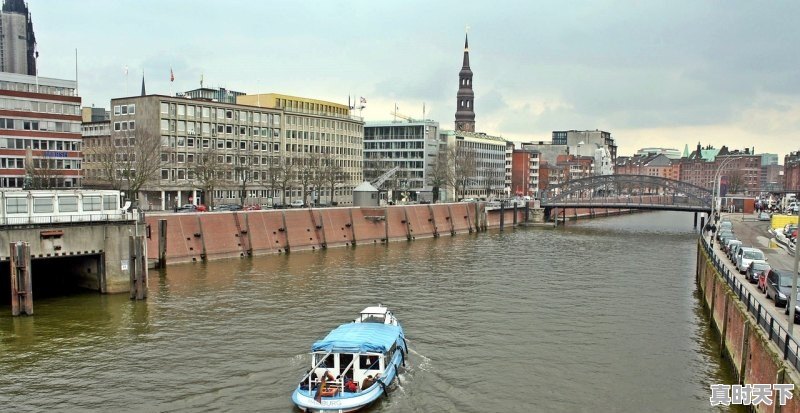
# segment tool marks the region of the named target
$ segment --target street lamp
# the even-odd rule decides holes
[[[716,199],[720,197],[721,191],[721,173],[725,166],[734,160],[740,159],[740,157],[734,157],[732,158],[728,158],[723,161],[717,169],[716,173],[715,173],[713,182],[714,186],[712,190],[712,217],[715,217],[715,209],[718,213],[717,204],[719,203],[721,208],[721,200]]]

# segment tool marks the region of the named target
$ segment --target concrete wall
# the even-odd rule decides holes
[[[791,383],[795,385],[793,397],[786,406],[778,406],[777,401],[770,406],[760,404],[752,410],[758,412],[800,412],[800,378],[796,370],[782,360],[782,354],[769,339],[766,332],[757,325],[755,320],[715,268],[702,245],[698,243],[697,264],[697,283],[704,306],[709,312],[711,324],[719,335],[721,355],[730,362],[740,384],[758,384]],[[777,400],[777,392],[772,399]]]
[[[0,231],[0,261],[9,262],[10,242],[25,241],[30,243],[31,251],[31,258],[34,263],[38,259],[55,259],[65,257],[86,257],[86,260],[69,260],[68,270],[78,274],[81,286],[107,293],[128,292],[130,280],[128,260],[129,256],[129,236],[134,235],[135,228],[132,222],[109,222],[92,224],[84,223],[80,225],[63,225],[5,228]],[[98,272],[106,275],[98,277]],[[35,283],[36,274],[32,274]]]
[[[280,253],[308,249],[386,243],[390,241],[411,240],[421,237],[449,236],[500,227],[500,210],[486,211],[484,203],[456,203],[450,204],[415,205],[402,206],[275,210],[178,214],[151,214],[146,217],[148,260],[158,260],[158,220],[167,220],[167,232],[166,263],[178,263],[253,255]],[[514,223],[514,209],[506,209],[503,226],[511,229]],[[524,207],[517,209],[517,223],[522,223],[525,216]]]

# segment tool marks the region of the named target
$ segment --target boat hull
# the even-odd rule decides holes
[[[342,412],[354,412],[367,406],[379,399],[384,393],[384,388],[388,389],[388,387],[394,380],[398,373],[398,369],[403,362],[405,353],[407,352],[405,346],[401,346],[401,351],[397,351],[392,359],[389,368],[385,369],[385,374],[381,379],[385,387],[379,384],[375,384],[365,391],[354,393],[345,393],[347,396],[322,397],[319,403],[314,398],[316,391],[296,388],[292,395],[292,399],[295,405],[302,410],[308,412],[321,412],[325,413]]]

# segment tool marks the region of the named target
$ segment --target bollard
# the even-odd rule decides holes
[[[30,245],[26,242],[19,241],[15,243],[10,243],[10,269],[12,316],[18,316],[22,313],[29,315],[33,315],[33,302],[32,291],[31,268]]]
[[[524,215],[525,219],[524,217],[525,222],[529,222],[530,217],[529,215],[530,211],[529,202],[527,201],[525,202]]]
[[[159,258],[158,262],[159,268],[166,268],[166,260],[167,238],[167,219],[159,219],[158,233],[159,237],[158,240]]]

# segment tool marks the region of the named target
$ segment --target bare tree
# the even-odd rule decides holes
[[[427,182],[432,187],[433,195],[433,202],[435,203],[439,201],[439,193],[442,188],[447,187],[449,183],[453,181],[452,176],[452,166],[447,151],[443,151],[438,153],[435,161],[430,166]]]
[[[275,178],[277,183],[277,187],[281,190],[282,200],[282,205],[286,206],[286,191],[294,187],[296,180],[296,174],[295,172],[297,168],[295,158],[282,157],[279,161],[275,163],[275,168],[270,171],[275,173]]]
[[[118,164],[117,159],[118,149],[113,140],[109,137],[99,138],[93,137],[91,138],[84,138],[84,146],[83,150],[84,158],[90,161],[83,163],[85,167],[88,162],[94,166],[91,169],[95,172],[97,176],[90,178],[84,176],[84,186],[88,184],[94,187],[103,187],[118,190],[122,188],[122,183],[120,179],[121,175],[118,171]]]
[[[466,194],[466,189],[469,183],[473,180],[477,173],[477,165],[476,154],[473,149],[460,146],[457,146],[448,148],[448,155],[453,166],[453,173],[449,184],[455,188],[457,193],[460,193],[462,199]]]
[[[56,170],[56,166],[57,160],[49,158],[34,159],[32,155],[32,151],[29,147],[26,152],[25,165],[24,163],[26,176],[24,187],[27,189],[48,189],[57,188],[59,176]]]
[[[197,153],[195,163],[193,169],[195,177],[195,186],[205,194],[206,202],[209,208],[213,210],[214,204],[214,190],[226,183],[226,176],[229,171],[229,166],[224,161],[223,157],[215,148],[208,148]]]
[[[252,183],[254,170],[253,172],[252,156],[239,153],[235,161],[234,174],[233,178],[239,187],[240,193],[240,205],[244,205],[247,194],[247,188]]]
[[[334,161],[330,154],[312,154],[310,160],[311,164],[307,167],[311,170],[312,175],[310,183],[316,192],[316,199],[311,200],[318,204],[322,194],[322,190],[326,185],[326,176],[330,162]]]
[[[740,170],[732,170],[727,174],[728,184],[728,192],[733,193],[739,193],[743,191],[745,187],[744,177],[744,173]]]
[[[342,184],[348,179],[348,175],[344,170],[339,161],[334,156],[330,155],[324,165],[325,165],[323,173],[325,185],[327,185],[329,190],[330,204],[333,205],[336,186]]]
[[[128,198],[134,201],[138,199],[139,190],[145,185],[158,179],[160,171],[168,162],[166,155],[172,151],[162,148],[161,136],[153,134],[146,134],[140,129],[133,131],[128,131],[108,143],[115,146],[114,150],[109,149],[104,153],[113,154],[116,167],[117,178],[121,183],[120,187],[126,191]]]

